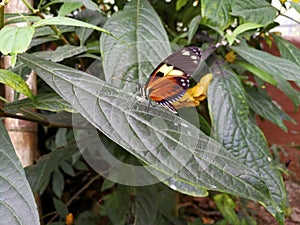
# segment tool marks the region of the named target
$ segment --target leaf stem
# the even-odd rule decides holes
[[[298,24],[300,24],[300,22],[296,20],[291,17],[287,16],[288,15],[282,14],[280,12],[280,15],[289,19]]]
[[[0,5],[0,31],[4,26],[4,8],[5,6],[4,5]]]
[[[7,118],[11,118],[23,120],[27,121],[34,122],[38,123],[44,126],[50,127],[65,128],[73,128],[73,126],[68,124],[59,123],[51,122],[45,119],[41,119],[37,118],[29,117],[21,115],[13,114],[14,113],[9,113],[2,111],[0,111],[0,118],[2,117]]]
[[[36,11],[31,5],[28,1],[27,3],[27,0],[22,0],[22,1],[30,11],[34,14],[36,13]]]

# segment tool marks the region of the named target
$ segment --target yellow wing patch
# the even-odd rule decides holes
[[[158,69],[157,74],[159,72],[164,74],[164,76],[171,72],[173,69],[175,67],[170,65],[169,67],[167,64],[164,64]]]

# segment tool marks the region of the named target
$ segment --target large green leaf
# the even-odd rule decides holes
[[[120,80],[111,78],[115,77],[132,80],[132,81],[136,80],[145,81],[145,77],[150,74],[154,66],[158,65],[159,62],[171,53],[170,46],[167,35],[159,17],[147,0],[134,0],[125,6],[124,10],[117,12],[105,23],[104,28],[105,29],[113,33],[117,37],[128,44],[126,45],[107,35],[102,35],[100,41],[100,45],[103,58],[103,65],[106,81],[115,85],[120,86]],[[136,85],[130,89],[134,90]]]
[[[212,73],[217,74],[209,87],[208,96],[209,107],[214,131],[219,141],[222,142],[224,147],[242,163],[252,168],[259,173],[262,179],[266,182],[269,189],[275,202],[279,205],[280,209],[268,204],[266,206],[271,213],[280,215],[282,217],[286,199],[283,183],[279,173],[275,169],[270,162],[271,158],[270,152],[263,134],[257,126],[253,124],[249,117],[249,110],[245,93],[241,83],[237,76],[230,70],[215,66]]]
[[[291,61],[286,59],[274,56],[270,54],[250,47],[242,46],[232,46],[231,48],[239,54],[243,58],[254,66],[272,75],[277,82],[278,88],[280,89],[290,97],[294,103],[296,107],[299,105],[299,92],[291,88],[291,87],[286,80],[295,81],[300,81],[300,75],[298,71],[300,70],[300,66],[299,66]]]
[[[11,57],[11,62],[12,66],[14,66],[16,62],[16,57],[18,53],[25,52],[29,46],[30,43],[32,39],[34,32],[34,28],[30,26],[21,27],[13,26],[4,26],[0,31],[0,51],[4,54],[9,54],[13,57]]]
[[[201,16],[199,15],[195,17],[191,20],[191,21],[189,25],[188,36],[188,41],[189,45],[191,43],[192,39],[197,31],[198,27],[199,27],[201,20]]]
[[[249,89],[248,91],[247,89],[247,97],[250,108],[256,113],[261,116],[267,119],[273,123],[278,126],[286,132],[287,132],[287,128],[283,122],[283,120],[286,120],[294,122],[296,122],[291,118],[280,108],[275,104],[269,96],[263,93],[254,91]]]
[[[259,92],[255,90],[252,89],[254,88],[247,88],[247,98],[250,108],[254,111],[259,115],[267,119],[273,123],[278,126],[286,132],[287,132],[287,129],[283,121],[283,120],[287,120],[295,123],[295,121],[290,117],[279,107],[272,100],[270,96],[263,92]]]
[[[0,213],[1,219],[0,224],[21,225],[36,225],[40,224],[38,214],[37,207],[35,203],[33,195],[28,183],[23,169],[16,154],[9,137],[7,132],[2,122],[0,122],[0,141],[1,145],[0,150],[0,169],[1,173],[0,178]]]
[[[300,50],[294,45],[288,41],[276,35],[272,35],[280,52],[281,57],[289,60],[295,63],[300,66]]]
[[[107,34],[112,35],[112,34],[104,29],[101,28],[91,24],[78,20],[66,17],[61,17],[57,16],[59,17],[53,17],[40,20],[36,22],[32,25],[33,28],[37,28],[50,25],[61,25],[77,27],[83,27],[93,29]]]
[[[203,188],[221,191],[263,202],[267,205],[271,204],[268,192],[264,183],[252,169],[246,167],[235,159],[219,144],[183,119],[160,107],[147,109],[148,103],[144,102],[136,102],[133,94],[115,88],[100,80],[85,73],[23,53],[19,59],[33,70],[53,88],[56,92],[76,109],[93,125],[115,142],[144,162],[149,170],[162,180],[170,179],[168,184],[174,189],[188,193],[188,186],[192,190],[199,189],[203,195]],[[177,182],[186,184],[183,190]],[[191,194],[197,195],[197,191]]]
[[[7,26],[3,28],[2,28],[0,32],[0,51],[4,54],[8,54],[25,52],[27,49],[33,36],[34,32],[34,28],[33,28],[29,26],[21,27],[11,26]]]
[[[245,19],[245,21],[263,25],[265,26],[272,22],[275,18],[277,14],[277,9],[272,6],[271,4],[264,0],[232,0],[231,6],[232,10],[231,14],[235,16],[239,16]]]
[[[210,27],[218,32],[222,35],[225,29],[233,22],[233,18],[229,13],[231,10],[231,1],[229,0],[222,0],[218,1],[204,0],[205,1],[201,1],[201,12],[202,18],[201,23],[209,27]]]
[[[276,79],[278,75],[281,79],[281,77],[287,80],[294,81],[299,80],[300,78],[299,69],[300,71],[300,66],[299,66],[292,62],[286,59],[274,56],[266,52],[261,51],[250,47],[240,46],[232,46],[231,48],[235,51],[246,60],[250,63],[274,76],[275,80]]]

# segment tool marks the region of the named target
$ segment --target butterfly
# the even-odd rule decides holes
[[[185,93],[189,87],[189,80],[190,76],[194,73],[198,66],[200,62],[201,58],[201,53],[199,47],[191,46],[180,49],[169,56],[164,60],[153,70],[144,86],[140,86],[139,89],[140,94],[144,99],[148,99],[149,103],[153,101],[174,113],[178,113],[172,103],[180,99]]]

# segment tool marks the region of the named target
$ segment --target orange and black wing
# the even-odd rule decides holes
[[[176,112],[176,110],[171,103],[177,100],[184,95],[189,86],[189,81],[190,75],[194,73],[200,62],[200,52],[199,48],[191,46],[191,47],[184,48],[174,53],[165,59],[151,74],[146,83],[144,87],[148,96],[145,96],[153,101],[174,112]]]
[[[199,48],[194,46],[190,46],[179,50],[175,52],[169,56],[161,63],[155,68],[149,77],[145,85],[146,89],[151,83],[160,78],[168,74],[173,68],[183,72],[184,73],[189,77],[194,73],[200,63],[201,57],[200,49]],[[169,67],[169,69],[164,67],[167,66]]]

